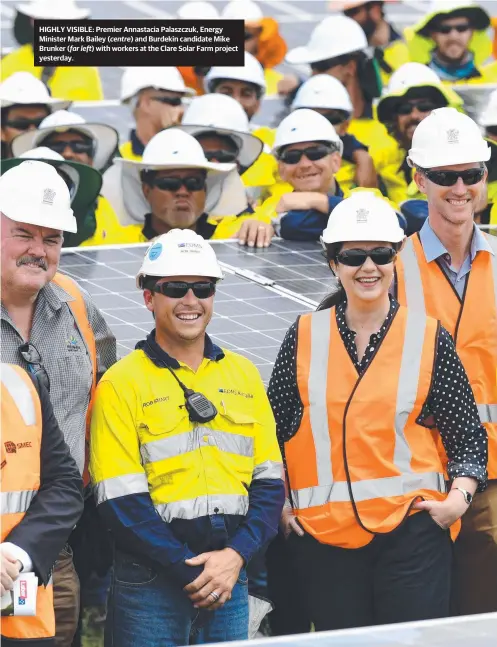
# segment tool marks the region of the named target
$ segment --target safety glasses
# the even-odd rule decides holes
[[[460,171],[429,170],[421,169],[424,174],[429,180],[438,185],[447,187],[455,185],[460,177],[462,179],[464,184],[468,186],[477,184],[483,179],[485,172],[485,168],[477,168]]]
[[[2,124],[6,127],[12,128],[17,130],[24,131],[28,130],[32,127],[38,129],[41,123],[45,117],[39,117],[41,118],[31,119],[20,118],[18,119],[7,120]]]
[[[196,298],[201,299],[206,299],[214,295],[216,290],[216,284],[212,281],[198,282],[166,281],[160,284],[157,284],[151,288],[154,292],[157,292],[169,298],[178,299],[185,297],[190,289],[192,290]]]
[[[62,141],[53,141],[53,143],[49,140],[43,144],[48,147],[55,152],[62,154],[67,147],[73,152],[77,154],[86,154],[92,157],[94,148],[93,143],[89,141],[74,140]]]
[[[220,163],[232,163],[236,161],[238,156],[238,152],[234,152],[221,150],[217,150],[213,151],[204,151],[204,154],[208,161],[214,161]]]
[[[150,98],[152,100],[163,104],[175,107],[178,107],[182,105],[182,98],[180,97],[155,96],[154,96]]]
[[[442,34],[447,35],[454,31],[460,33],[464,33],[471,29],[471,25],[468,23],[463,24],[451,25],[441,25],[435,28],[434,31]]]
[[[347,112],[339,110],[331,110],[322,115],[334,126],[341,124],[349,118],[349,116]]]
[[[406,116],[411,114],[415,108],[420,112],[430,112],[434,110],[439,107],[432,102],[427,100],[423,101],[415,102],[407,102],[399,104],[396,109],[396,113],[399,115]]]
[[[336,151],[335,147],[323,145],[317,145],[302,149],[298,149],[284,150],[277,158],[282,162],[291,165],[295,165],[299,163],[304,155],[311,161],[317,161]]]
[[[379,247],[371,250],[364,250],[359,248],[347,250],[338,254],[337,257],[338,262],[344,265],[355,267],[361,267],[365,262],[369,256],[375,265],[387,265],[393,261],[397,253],[393,248],[385,247]]]
[[[39,352],[33,344],[27,342],[18,348],[20,354],[24,360],[28,365],[29,372],[34,375],[47,390],[50,390],[50,381],[47,373],[42,364],[42,360]]]
[[[174,177],[162,177],[154,177],[148,181],[149,185],[164,191],[176,192],[183,186],[188,192],[194,192],[204,190],[206,186],[205,178],[197,176],[190,176],[182,178]]]

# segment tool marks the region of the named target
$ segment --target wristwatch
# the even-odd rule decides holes
[[[467,505],[471,504],[473,500],[473,495],[469,492],[466,490],[459,487],[454,487],[453,490],[458,490],[462,493],[464,498]]]

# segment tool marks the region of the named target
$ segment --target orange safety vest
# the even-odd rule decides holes
[[[2,364],[1,381],[1,412],[2,434],[2,452],[1,483],[1,542],[5,540],[14,527],[20,523],[30,506],[40,487],[40,457],[42,433],[42,417],[40,401],[31,379],[23,369],[14,365]],[[52,582],[46,587],[38,586],[36,616],[25,617],[15,616],[3,617],[1,624],[1,636],[20,640],[49,638],[55,636],[55,623]]]
[[[444,500],[446,489],[442,463],[433,433],[416,422],[430,391],[437,340],[438,322],[400,306],[386,335],[365,372],[360,377],[342,341],[337,325],[335,307],[301,316],[298,325],[297,362],[297,384],[304,410],[300,426],[295,436],[285,443],[287,470],[293,508],[304,529],[322,543],[352,549],[368,545],[376,534],[389,533],[399,526],[407,516],[417,511],[412,509],[416,499]],[[452,529],[456,536],[460,526],[455,523]]]
[[[86,307],[82,294],[76,282],[71,278],[66,275],[57,272],[53,280],[54,283],[66,291],[74,300],[68,303],[76,324],[85,344],[92,363],[92,383],[86,417],[86,440],[85,463],[83,478],[85,486],[90,482],[88,467],[91,414],[96,386],[97,370],[97,361],[95,337],[88,318]]]
[[[409,308],[438,319],[454,338],[457,351],[466,371],[473,390],[481,419],[488,432],[488,470],[490,479],[497,479],[497,386],[495,380],[495,372],[497,364],[497,239],[486,235],[487,240],[495,251],[495,255],[483,252],[478,253],[472,264],[462,301],[439,265],[434,261],[427,264],[420,239],[418,234],[409,238],[396,266],[398,301]]]

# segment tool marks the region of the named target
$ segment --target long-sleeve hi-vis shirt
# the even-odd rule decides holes
[[[198,575],[195,569],[184,564],[185,559],[206,551],[232,547],[247,561],[275,536],[284,499],[282,459],[277,442],[273,415],[258,371],[249,360],[229,351],[223,351],[206,337],[204,359],[196,372],[164,353],[156,343],[153,332],[146,341],[161,360],[166,362],[187,387],[202,393],[217,407],[218,414],[212,421],[202,424],[190,422],[182,389],[168,369],[153,362],[143,349],[136,350],[121,360],[105,374],[98,385],[92,417],[90,469],[98,507],[113,535],[118,549],[151,560],[169,571],[174,580],[184,586]]]

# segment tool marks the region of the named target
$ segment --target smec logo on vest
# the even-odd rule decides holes
[[[32,442],[30,441],[19,443],[16,444],[10,441],[8,441],[4,443],[4,445],[7,453],[16,453],[18,449],[29,448],[33,447],[32,446]]]

